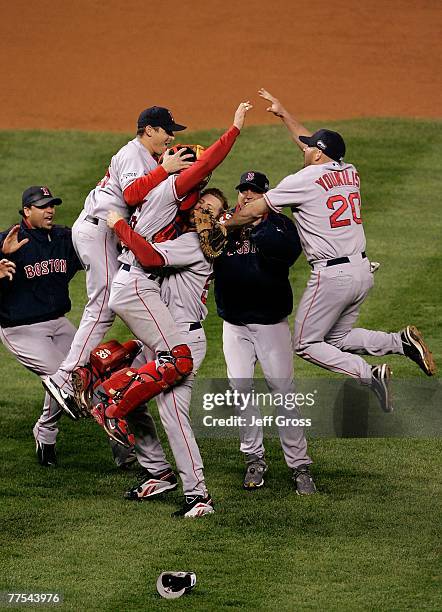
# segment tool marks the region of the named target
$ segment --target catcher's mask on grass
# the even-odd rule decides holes
[[[157,583],[157,591],[163,598],[174,599],[181,597],[184,593],[188,593],[196,584],[196,574],[193,572],[162,572],[158,578]]]

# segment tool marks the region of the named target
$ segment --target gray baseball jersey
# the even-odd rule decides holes
[[[130,226],[140,235],[149,240],[160,230],[174,219],[177,213],[179,198],[175,191],[175,185],[176,175],[171,175],[156,187],[149,192],[142,206],[137,207],[130,219]],[[119,261],[131,265],[137,265],[136,259],[131,251],[125,250],[119,258]]]
[[[119,150],[112,158],[105,176],[89,194],[86,199],[84,208],[89,215],[105,220],[109,211],[116,211],[126,219],[129,217],[129,210],[124,200],[123,191],[137,179],[147,174],[157,167],[157,163],[138,138],[134,138]]]
[[[207,261],[201,250],[197,232],[188,232],[174,240],[158,243],[151,245],[164,257],[166,265],[165,276],[161,286],[161,299],[166,304],[174,319],[178,324],[196,322],[204,320],[207,315],[207,309],[206,304],[213,268],[212,264]]]
[[[276,188],[269,191],[263,196],[270,208],[279,213],[285,205],[291,207],[305,254],[313,269],[295,316],[294,347],[297,354],[305,359],[334,372],[344,373],[368,384],[372,378],[371,367],[360,354],[381,355],[403,352],[399,333],[388,333],[357,328],[352,329],[358,317],[359,309],[373,285],[373,277],[365,251],[366,244],[361,215],[360,179],[355,167],[350,164],[330,161],[324,164],[310,165],[296,173],[283,179]]]
[[[304,251],[308,261],[313,261],[336,258],[364,252],[366,244],[360,211],[361,205],[359,174],[353,164],[330,162],[325,164],[311,165],[283,179],[275,188],[270,190],[263,196],[270,208],[279,213],[286,206],[291,207]]]

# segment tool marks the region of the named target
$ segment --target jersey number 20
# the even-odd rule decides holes
[[[351,225],[351,218],[347,217],[343,218],[342,217],[350,206],[352,214],[353,221],[358,224],[362,224],[362,219],[360,213],[361,204],[360,195],[357,191],[348,195],[348,199],[342,195],[331,196],[326,203],[328,208],[334,211],[330,216],[330,227],[335,228],[347,226]],[[340,204],[338,208],[335,207]]]

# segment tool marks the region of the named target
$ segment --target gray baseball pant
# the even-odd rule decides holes
[[[88,299],[76,334],[69,352],[53,378],[54,382],[72,394],[70,375],[75,367],[83,365],[89,361],[90,351],[100,343],[112,325],[115,315],[108,305],[111,283],[120,265],[117,259],[119,254],[117,249],[118,239],[112,230],[108,228],[105,221],[100,219],[97,225],[86,220],[87,213],[83,210],[72,228],[72,238],[74,246],[86,272],[86,286]]]
[[[175,461],[176,467],[182,481],[184,495],[207,495],[207,490],[204,478],[202,458],[191,426],[190,409],[192,387],[196,371],[203,361],[206,351],[206,341],[203,328],[189,331],[189,325],[179,325],[178,326],[185,342],[191,349],[194,362],[194,369],[192,374],[184,379],[181,383],[156,397],[159,415],[170,445]],[[139,463],[154,475],[171,468],[158,437],[154,421],[151,415],[147,413],[145,407],[140,407],[126,417],[130,427],[135,436],[135,449]],[[145,352],[148,360],[155,358],[154,352]]]
[[[55,373],[68,352],[75,334],[77,330],[65,316],[53,320],[34,324],[4,328],[0,328],[0,337],[3,344],[16,358],[22,365],[42,378]],[[46,444],[55,444],[58,431],[58,421],[63,413],[56,402],[45,392],[45,396],[42,413],[35,425],[33,431],[35,439]]]
[[[293,350],[291,333],[286,319],[276,324],[270,325],[251,324],[247,325],[234,325],[227,322],[223,323],[223,349],[227,367],[227,373],[231,388],[247,394],[252,390],[256,362],[259,361],[268,387],[271,393],[290,394],[294,392],[293,371]],[[263,427],[256,424],[256,418],[261,418],[259,407],[251,401],[247,406],[239,405],[235,407],[235,412],[238,416],[246,419],[246,424],[240,427],[240,450],[245,454],[246,460],[263,457],[265,450],[263,442]],[[313,460],[308,456],[306,438],[302,427],[281,425],[278,429],[281,445],[287,465],[291,468],[311,464]],[[296,407],[290,410],[278,405],[275,415],[290,419],[300,419],[300,413]]]
[[[369,384],[372,378],[371,367],[360,355],[371,355],[380,356],[392,353],[403,354],[403,349],[400,333],[389,333],[353,327],[358,317],[361,306],[374,284],[373,274],[370,270],[369,260],[358,255],[350,257],[350,262],[327,267],[327,261],[322,261],[315,263],[308,283],[298,307],[295,319],[294,338],[294,347],[297,354],[303,358],[322,367],[338,373],[343,373],[360,380],[363,384]]]

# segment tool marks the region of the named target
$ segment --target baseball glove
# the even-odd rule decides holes
[[[193,210],[193,217],[201,248],[205,256],[208,260],[212,260],[218,257],[222,252],[227,240],[227,229],[216,220],[210,210],[202,208],[198,208]]]

